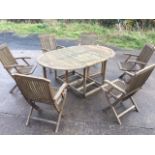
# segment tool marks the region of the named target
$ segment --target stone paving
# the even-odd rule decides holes
[[[154,71],[142,89],[134,96],[136,100],[140,110],[140,112],[133,111],[122,117],[122,126],[118,125],[114,116],[111,110],[104,112],[101,110],[108,105],[105,99],[104,93],[101,91],[87,98],[83,98],[76,95],[68,90],[67,103],[64,110],[64,118],[62,119],[59,131],[57,134],[65,134],[63,135],[78,134],[82,135],[89,134],[109,134],[115,135],[119,134],[123,135],[130,134],[155,134],[155,71]],[[17,88],[13,94],[9,94],[9,91],[14,84],[14,81],[3,68],[3,67],[0,63],[0,134],[39,134],[47,134],[51,135],[56,134],[53,132],[54,126],[52,125],[32,120],[29,127],[26,127],[25,124],[26,118],[29,110],[29,106],[26,102],[18,89]],[[39,42],[37,36],[22,37],[18,37],[10,33],[2,33],[0,36],[0,43],[6,42],[9,46],[15,56],[24,55],[33,57],[34,61],[36,61],[37,56],[41,54]],[[133,52],[125,50],[114,48],[116,55],[114,58],[108,61],[106,75],[106,79],[112,80],[118,77],[122,72],[118,69],[117,62],[123,58],[121,53],[128,52]],[[76,41],[62,40],[58,40],[58,43],[65,46],[71,46],[79,43]],[[51,79],[53,86],[59,86],[59,84],[54,80],[53,75],[49,73],[47,78]],[[33,75],[42,76],[42,68],[38,65],[37,69]],[[149,63],[153,63],[155,59],[155,55],[154,54]],[[48,105],[42,105],[44,109],[48,109]]]

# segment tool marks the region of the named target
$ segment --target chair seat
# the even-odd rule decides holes
[[[29,125],[30,119],[32,119],[48,123],[53,124],[55,124],[56,128],[55,127],[55,132],[58,132],[59,127],[62,115],[63,115],[63,109],[66,101],[67,89],[67,84],[65,83],[60,87],[58,91],[55,91],[58,89],[53,88],[51,85],[50,80],[43,78],[36,77],[29,75],[27,75],[19,74],[16,73],[12,75],[16,82],[19,89],[26,100],[31,107],[30,110],[28,117],[27,116],[26,126]],[[34,109],[38,111],[39,113],[42,111],[40,107],[36,104],[38,102],[44,104],[54,105],[52,107],[54,108],[57,113],[56,118],[57,116],[56,120],[50,119],[49,118],[31,117],[32,113]]]
[[[138,113],[138,107],[136,103],[133,98],[133,95],[139,91],[145,83],[154,69],[155,68],[155,64],[154,64],[147,66],[142,69],[138,71],[130,77],[130,81],[126,83],[126,82],[120,79],[112,80],[114,81],[105,80],[105,84],[102,87],[102,88],[105,93],[106,98],[109,104],[110,105],[106,108],[105,109],[111,108],[114,114],[117,119],[118,122],[121,126],[121,122],[120,118],[132,110],[136,110]],[[120,112],[120,105],[118,110],[117,104],[122,105],[122,103],[128,99],[132,102],[126,106],[123,106],[123,108]],[[129,75],[131,75],[130,73]]]
[[[28,75],[33,73],[37,66],[38,65],[30,65],[28,66],[20,66],[16,67],[18,71],[18,73]]]
[[[123,80],[117,79],[111,82],[116,85],[122,89],[125,90],[127,86],[126,84]],[[114,89],[110,91],[112,92],[111,93],[116,96],[119,97],[122,93],[119,91],[115,89]],[[104,84],[102,87],[103,90],[104,88],[104,91],[108,92],[111,88],[112,87],[108,84]]]
[[[55,96],[58,90],[58,88],[56,87],[52,87],[51,91],[52,91],[54,96]]]
[[[119,68],[124,71],[137,71],[141,69],[139,65],[137,63],[135,66],[135,62],[131,62],[130,61],[126,62],[120,62],[119,64]]]

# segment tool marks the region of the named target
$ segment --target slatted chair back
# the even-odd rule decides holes
[[[39,78],[31,76],[24,75],[18,74],[14,74],[13,77],[14,77],[17,84],[17,85],[21,91],[23,95],[28,102],[30,101],[39,102],[50,103],[53,101],[54,93],[54,89],[53,91],[50,85],[50,81],[46,79],[42,78]]]
[[[31,118],[35,120],[39,120],[40,121],[49,123],[54,124],[56,125],[55,132],[58,132],[59,127],[61,118],[63,113],[63,108],[65,103],[67,91],[66,86],[68,86],[64,83],[60,88],[59,91],[55,92],[50,85],[50,81],[44,78],[39,78],[31,76],[19,74],[16,73],[12,75],[14,78],[17,84],[17,85],[21,92],[24,97],[31,107],[30,110],[28,117],[27,116],[26,126],[29,125],[30,119]],[[35,102],[46,103],[50,105],[54,105],[51,107],[54,107],[58,114],[57,116],[57,120],[54,119],[54,120],[37,117],[31,117],[33,110],[34,109],[38,111],[42,111],[38,105]]]
[[[1,44],[0,47],[0,60],[4,67],[6,66],[13,65],[17,64],[16,60],[11,53],[7,45],[8,44],[3,43],[5,44]]]
[[[127,87],[126,86],[126,90],[127,94],[131,94],[134,93],[142,87],[150,75],[154,69],[155,68],[155,64],[151,64],[153,65],[150,65],[138,71],[135,75],[135,76],[132,77]]]
[[[152,45],[150,45],[146,44],[143,48],[140,54],[137,59],[139,61],[146,63],[148,62],[152,55],[155,50],[154,46]]]
[[[94,33],[82,33],[80,37],[80,45],[96,45],[98,40],[98,38],[96,34]]]
[[[56,40],[54,36],[50,35],[40,35],[39,38],[40,38],[41,48],[44,49],[46,49],[42,51],[46,52],[44,51],[46,50],[47,51],[51,51],[56,49]]]

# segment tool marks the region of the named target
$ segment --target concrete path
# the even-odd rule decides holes
[[[106,100],[103,92],[99,92],[87,98],[81,98],[77,96],[70,91],[68,93],[66,106],[64,110],[64,118],[62,120],[58,134],[155,134],[155,71],[154,71],[144,86],[135,96],[135,100],[137,101],[140,111],[141,112],[137,112],[133,111],[122,117],[122,125],[120,126],[118,125],[114,116],[111,110],[103,113],[102,109],[107,106]],[[14,85],[14,81],[3,68],[0,64],[0,134],[56,134],[53,132],[54,126],[48,124],[35,121],[31,121],[30,127],[26,127],[25,124],[26,118],[29,110],[29,106],[26,102],[21,94],[17,88],[13,94],[9,94],[10,88]],[[7,42],[14,55],[21,55],[32,56],[36,62],[37,56],[41,54],[39,41],[37,36],[21,37],[16,36],[11,33],[4,33],[0,35],[0,43]],[[122,54],[124,52],[130,52],[125,50],[121,50],[114,48],[116,55],[113,59],[109,60],[106,73],[106,79],[112,80],[118,77],[121,73],[116,64],[117,61],[123,59]],[[65,46],[71,46],[79,43],[76,41],[58,40],[58,43]],[[33,75],[42,76],[42,70],[39,65],[37,69]],[[53,74],[49,74],[48,77],[52,81],[52,85],[56,86],[60,85],[53,79]],[[155,62],[155,56],[154,54],[149,63]],[[49,109],[46,105],[42,108]]]

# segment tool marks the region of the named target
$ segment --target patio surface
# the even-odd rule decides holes
[[[155,70],[149,78],[146,83],[143,87],[134,97],[139,107],[140,112],[132,111],[123,117],[122,118],[122,126],[118,125],[114,116],[113,112],[110,110],[103,112],[102,109],[108,105],[105,99],[104,93],[101,91],[89,97],[85,98],[80,97],[76,95],[70,91],[68,91],[67,101],[66,105],[64,109],[64,117],[61,122],[58,134],[123,134],[155,134]],[[26,102],[18,89],[15,90],[13,94],[9,94],[9,91],[15,83],[13,79],[10,77],[1,64],[0,65],[0,134],[51,134],[49,135],[55,134],[53,131],[55,126],[41,122],[30,120],[30,126],[26,128],[25,123],[29,109],[29,106]],[[39,41],[37,36],[33,36],[25,37],[21,38],[16,36],[11,33],[2,33],[0,36],[0,43],[6,42],[9,46],[15,56],[25,55],[33,57],[35,62],[37,57],[41,54]],[[114,48],[116,56],[108,61],[106,73],[106,79],[112,80],[118,77],[122,72],[118,69],[117,62],[123,58],[121,53],[128,52],[132,52],[126,50]],[[58,44],[66,46],[70,46],[78,44],[77,41],[58,40]],[[53,74],[48,74],[48,78],[51,79],[53,86],[60,86],[54,79]],[[37,69],[33,75],[42,76],[42,68],[38,65]],[[153,63],[155,59],[155,55],[154,54],[149,63],[149,64]],[[45,105],[41,105],[47,110],[49,106]]]

